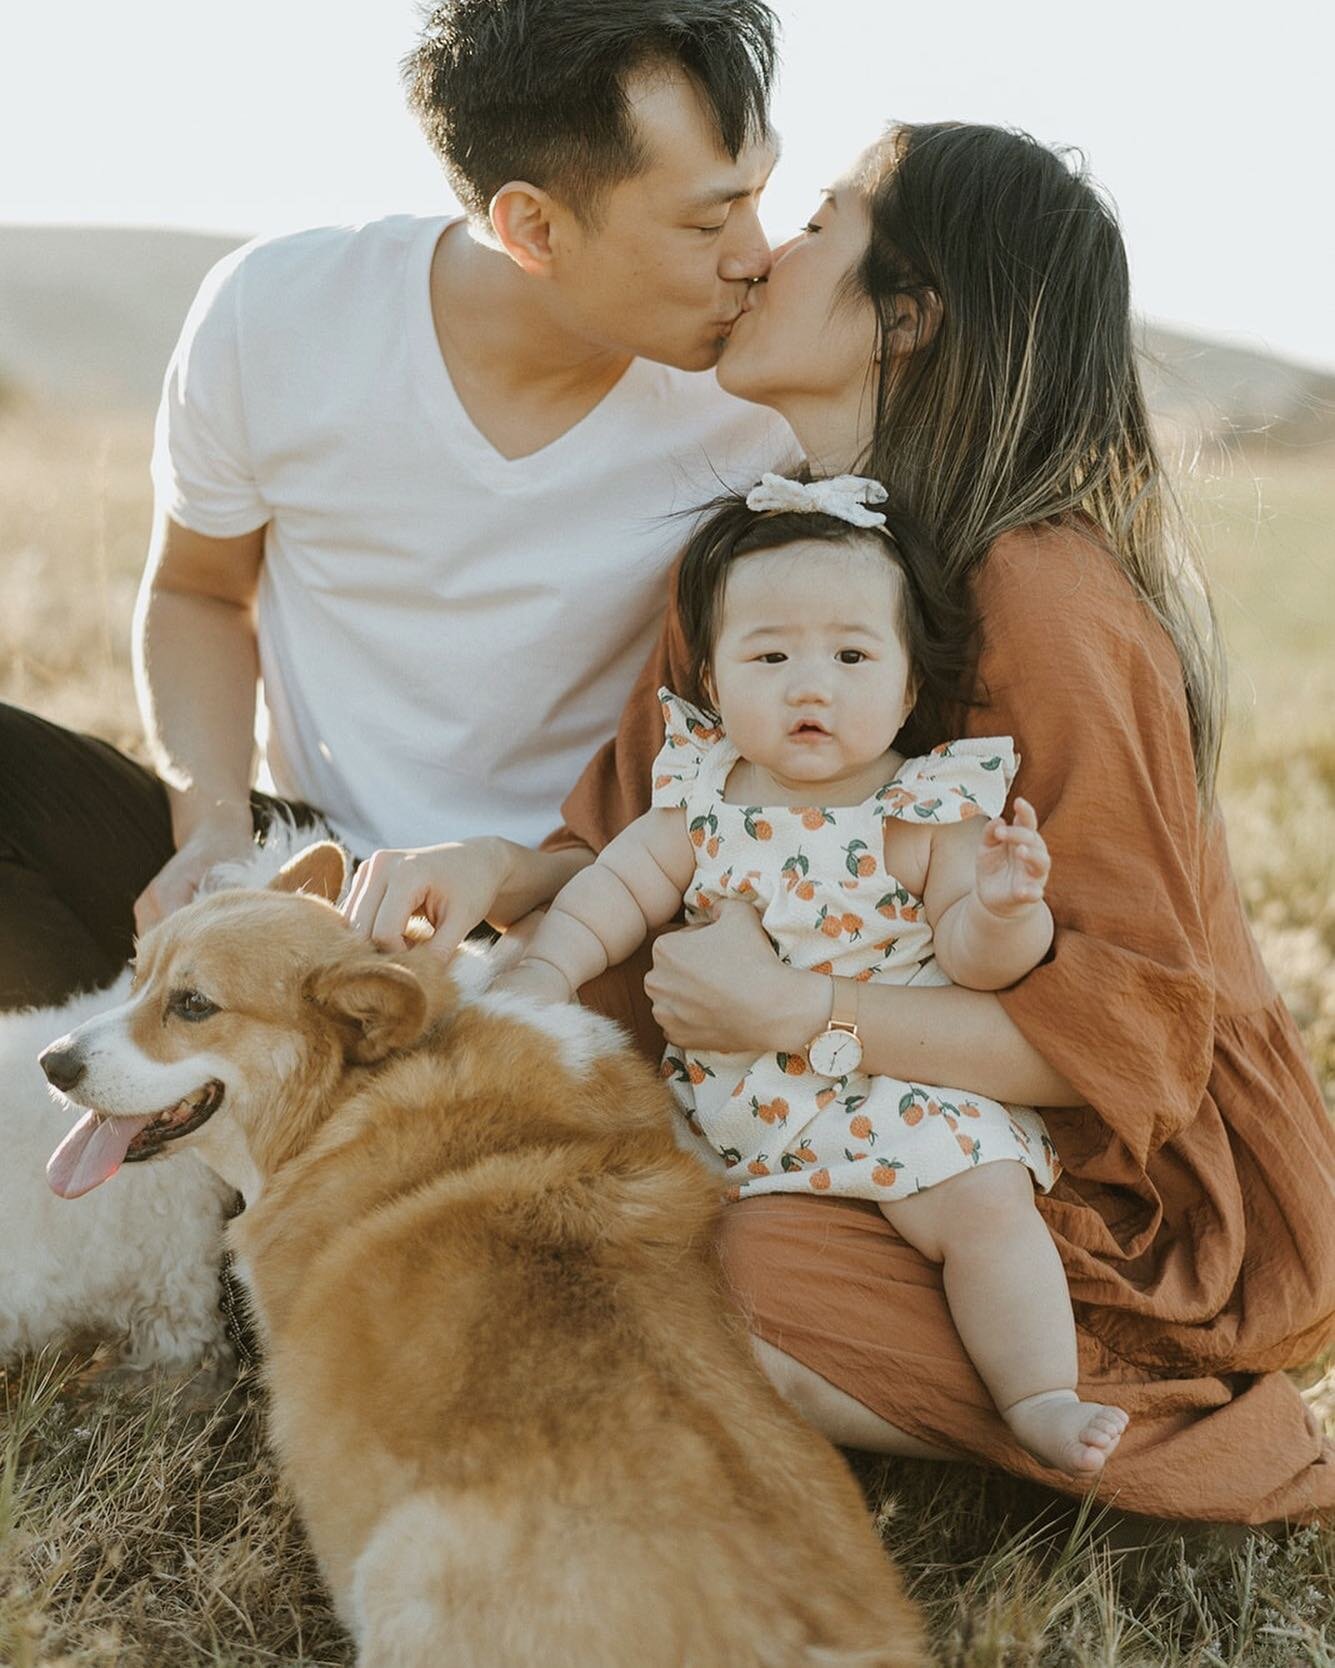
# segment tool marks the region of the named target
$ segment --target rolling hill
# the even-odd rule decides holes
[[[40,399],[85,410],[147,411],[155,405],[163,370],[193,294],[207,269],[241,239],[164,229],[63,227],[0,225],[0,384]],[[1282,360],[1260,349],[1187,335],[1150,324],[1144,327],[1147,384],[1152,408],[1171,437],[1187,441],[1266,434],[1290,446],[1335,439],[1335,375]]]

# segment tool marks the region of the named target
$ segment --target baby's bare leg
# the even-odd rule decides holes
[[[942,1264],[947,1299],[961,1340],[1000,1411],[1021,1444],[1045,1463],[1082,1478],[1096,1475],[1119,1441],[1128,1419],[1122,1409],[1078,1400],[1075,1328],[1068,1289],[1059,1254],[1035,1205],[1029,1170],[1018,1161],[991,1162],[880,1208],[898,1232],[925,1256]]]

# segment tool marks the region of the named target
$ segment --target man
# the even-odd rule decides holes
[[[47,1003],[114,976],[140,931],[188,900],[211,865],[242,854],[274,802],[252,793],[257,688],[262,680],[269,779],[281,801],[319,809],[359,857],[379,846],[502,837],[511,917],[551,895],[584,857],[533,851],[589,754],[609,735],[658,625],[665,571],[684,530],[674,513],[783,461],[793,442],[776,418],[727,398],[708,374],[750,285],[769,270],[756,206],[775,159],[766,113],[774,63],[773,16],[762,0],[449,0],[434,11],[405,69],[410,100],[466,212],[457,222],[395,217],[360,227],[325,228],[250,246],[215,267],[190,313],[167,376],[154,451],[155,526],[136,623],[136,672],[157,778],[98,743],[7,708],[0,723],[0,773],[7,803],[0,849],[0,1006]]]

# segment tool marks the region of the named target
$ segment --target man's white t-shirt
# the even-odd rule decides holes
[[[321,228],[247,246],[213,268],[191,310],[167,373],[152,462],[158,507],[187,528],[223,539],[266,527],[258,606],[266,779],[278,794],[315,805],[355,853],[495,833],[535,845],[559,822],[559,806],[593,753],[610,735],[663,617],[666,572],[692,523],[680,514],[729,487],[743,489],[797,455],[791,431],[773,414],[725,395],[712,376],[638,360],[585,419],[536,454],[508,461],[480,434],[459,402],[438,347],[428,291],[432,254],[448,220],[400,216],[355,227]]]

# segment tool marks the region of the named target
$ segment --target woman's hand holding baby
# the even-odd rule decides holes
[[[739,900],[720,903],[710,924],[663,935],[654,944],[653,967],[644,984],[656,1021],[670,1042],[693,1051],[745,1052],[758,1053],[778,1049],[800,1052],[830,1019],[832,988],[829,977],[795,969],[778,959],[755,908]]]

